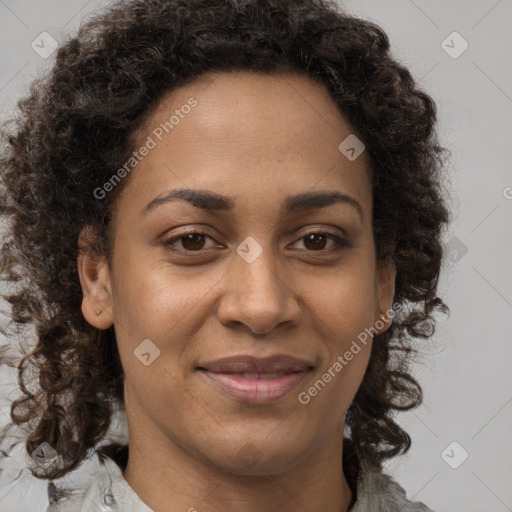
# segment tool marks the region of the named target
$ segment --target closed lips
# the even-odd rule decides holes
[[[268,378],[275,378],[288,373],[303,372],[312,370],[314,366],[305,361],[288,356],[279,355],[265,358],[257,358],[253,356],[240,356],[215,360],[215,361],[203,363],[198,366],[198,369],[214,373],[235,374],[242,374],[248,378],[261,378],[262,375]]]

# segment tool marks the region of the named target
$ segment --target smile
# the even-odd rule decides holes
[[[200,370],[209,382],[223,392],[240,401],[250,403],[263,403],[277,401],[295,389],[309,372],[307,371],[299,371],[287,373],[225,373],[211,372],[207,370]]]
[[[252,403],[263,403],[277,401],[295,389],[314,367],[310,361],[299,359],[290,355],[278,354],[268,357],[262,358],[255,355],[243,354],[210,361],[202,362],[196,369],[203,374],[209,383],[214,385],[217,389],[241,402]]]

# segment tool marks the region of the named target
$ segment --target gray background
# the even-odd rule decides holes
[[[407,455],[390,462],[386,468],[407,491],[409,498],[425,502],[436,511],[495,512],[512,511],[512,392],[510,367],[512,350],[512,283],[511,260],[512,178],[510,153],[512,122],[512,0],[385,0],[348,0],[343,3],[348,11],[381,25],[389,36],[394,55],[409,68],[422,87],[434,98],[438,107],[440,140],[453,152],[450,166],[452,205],[456,217],[444,239],[451,255],[443,271],[439,292],[451,308],[451,317],[438,326],[434,339],[422,345],[422,357],[415,374],[423,386],[425,398],[422,408],[398,417],[413,437],[413,446]],[[18,98],[24,94],[31,80],[50,65],[52,58],[42,58],[30,45],[46,30],[58,43],[89,14],[108,4],[103,0],[0,0],[0,117],[8,116]],[[18,484],[4,485],[24,467],[22,457],[11,461],[0,477],[0,511],[37,512],[46,508],[45,484],[22,472]],[[5,390],[1,396],[0,422],[5,424],[9,394]],[[1,370],[3,382],[12,381],[14,375]],[[466,451],[469,457],[462,463]]]

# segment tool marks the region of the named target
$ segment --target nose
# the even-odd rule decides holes
[[[270,249],[266,249],[255,261],[247,262],[236,254],[233,267],[224,280],[224,292],[217,311],[217,315],[220,322],[227,327],[241,329],[249,329],[255,334],[267,334],[281,324],[298,325],[302,312],[301,302],[297,295],[287,273],[280,271],[274,261]]]

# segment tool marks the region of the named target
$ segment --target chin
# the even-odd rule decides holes
[[[223,443],[216,443],[217,453],[209,453],[206,457],[210,464],[228,473],[243,476],[259,476],[266,477],[284,473],[300,463],[304,454],[304,447],[299,445],[295,442],[291,445],[285,443],[286,439],[274,438],[269,441],[268,437],[263,436],[259,439],[254,436],[252,440],[246,438],[236,441],[232,438],[226,440],[227,446],[223,447]]]

